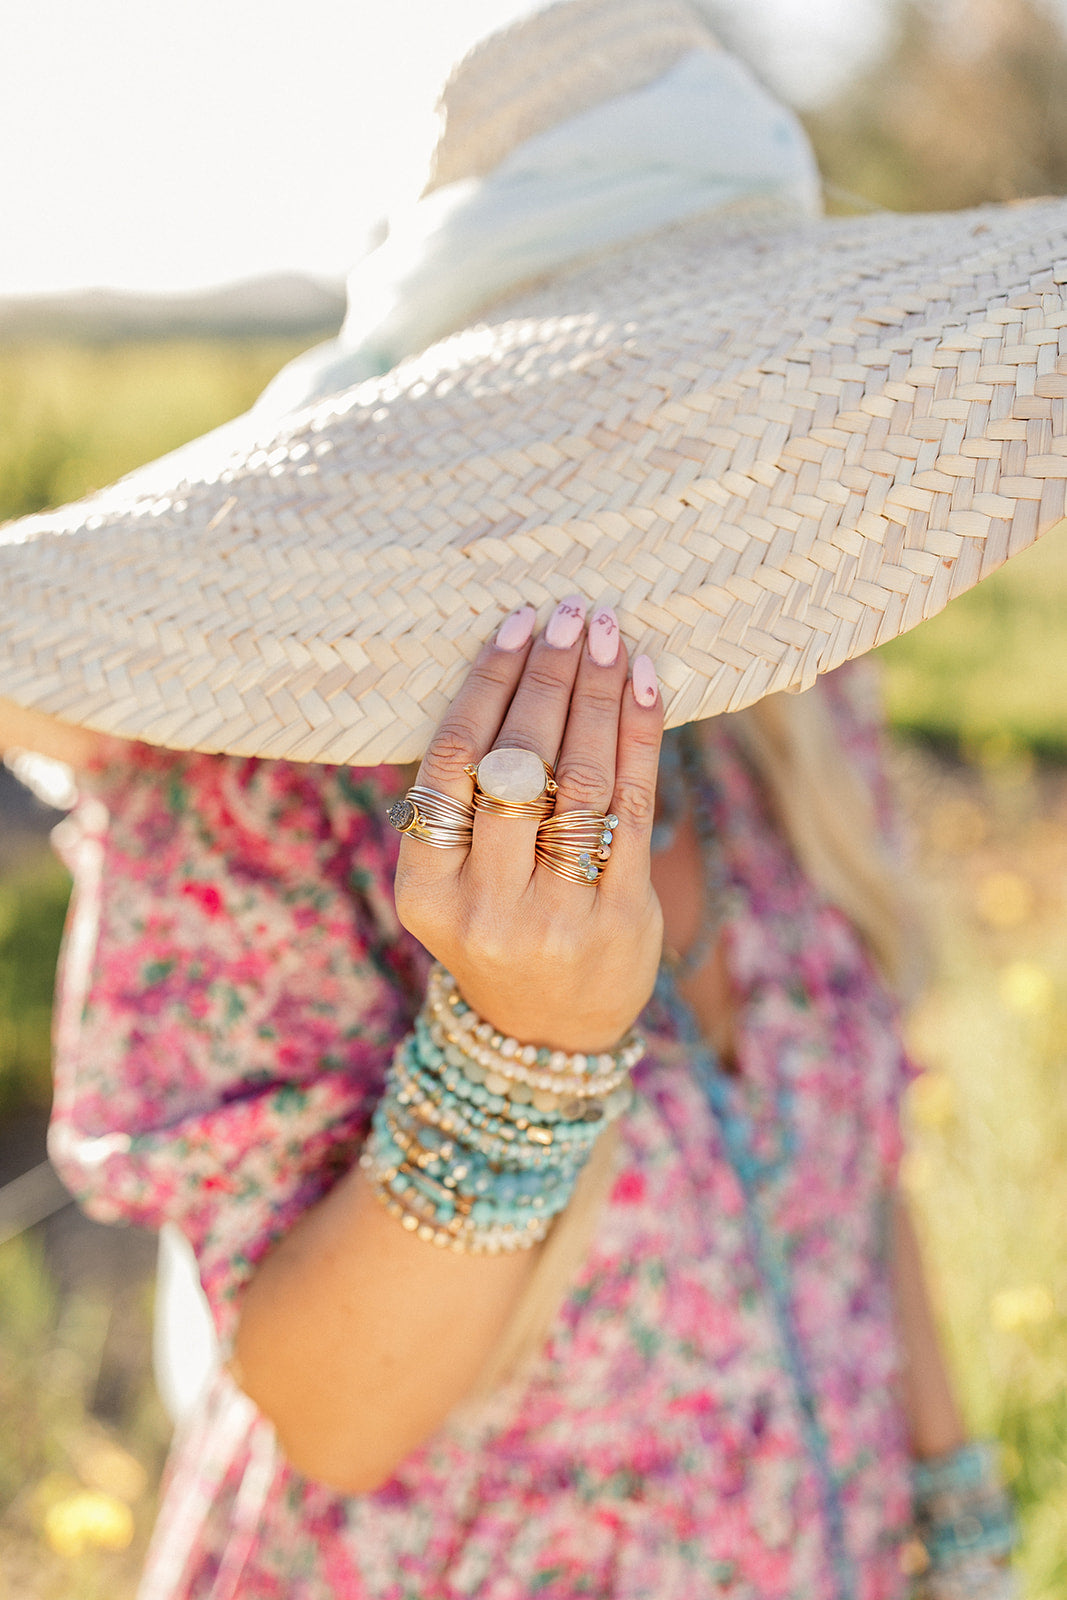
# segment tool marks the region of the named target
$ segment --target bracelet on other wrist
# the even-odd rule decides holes
[[[911,1570],[917,1579],[917,1600],[1006,1600],[1018,1593],[1007,1561],[1018,1542],[1018,1528],[1013,1503],[1002,1482],[997,1464],[997,1446],[991,1441],[973,1441],[942,1456],[912,1464],[915,1537],[908,1550],[915,1559]]]

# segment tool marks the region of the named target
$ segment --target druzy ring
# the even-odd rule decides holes
[[[404,798],[394,803],[386,813],[388,821],[397,832],[438,848],[470,848],[472,840],[473,807],[425,786],[416,785],[409,790]]]

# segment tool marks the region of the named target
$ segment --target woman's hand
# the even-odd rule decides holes
[[[556,768],[556,810],[613,813],[619,818],[610,858],[597,885],[565,880],[535,860],[535,819],[475,812],[472,849],[436,849],[410,837],[403,839],[395,887],[400,920],[451,972],[468,1004],[501,1031],[522,1040],[580,1052],[607,1049],[630,1027],[651,994],[660,957],[663,917],[649,875],[651,833],[663,713],[651,664],[645,656],[635,661],[636,685],[628,681],[627,658],[613,611],[598,606],[585,633],[583,602],[563,600],[540,637],[531,644],[532,608],[513,613],[481,653],[434,736],[418,773],[418,784],[468,802],[472,783],[463,768],[499,746],[528,748]]]

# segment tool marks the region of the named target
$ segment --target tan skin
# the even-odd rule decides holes
[[[479,814],[471,856],[403,841],[397,880],[398,909],[407,926],[448,966],[471,1003],[504,1031],[575,1050],[607,1047],[633,1022],[651,990],[662,941],[683,952],[694,938],[701,916],[699,848],[691,826],[683,824],[673,846],[650,863],[649,846],[662,707],[639,706],[630,688],[624,648],[610,667],[593,662],[583,636],[568,650],[555,650],[541,638],[515,652],[485,646],[419,769],[419,781],[464,799],[470,794],[462,766],[499,742],[559,753],[560,809],[614,809],[622,822],[609,870],[596,893],[532,866],[533,825]],[[536,1252],[497,1257],[456,1256],[413,1239],[383,1210],[357,1167],[306,1213],[260,1265],[246,1290],[236,1340],[237,1370],[243,1387],[274,1423],[287,1456],[305,1473],[352,1494],[378,1488],[474,1387],[535,1265]],[[966,1436],[940,1351],[915,1235],[902,1198],[894,1204],[893,1279],[904,1360],[903,1400],[914,1454],[927,1457],[953,1448]],[[81,766],[92,760],[95,735],[0,702],[0,748],[20,744]],[[702,1028],[728,1064],[732,1061],[733,1002],[722,948],[684,986]]]

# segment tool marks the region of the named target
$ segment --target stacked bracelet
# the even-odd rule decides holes
[[[527,1098],[523,1091],[529,1089],[532,1094],[567,1099],[605,1096],[628,1079],[629,1074],[644,1053],[645,1045],[639,1034],[631,1030],[613,1051],[589,1054],[567,1052],[526,1044],[501,1034],[477,1016],[460,995],[450,974],[438,966],[431,974],[425,1011],[437,1032],[435,1041],[457,1053],[457,1063],[477,1082],[479,1069],[485,1073],[488,1086],[520,1102]]]
[[[912,1471],[915,1529],[922,1554],[919,1594],[932,1600],[962,1600],[971,1594],[984,1600],[1016,1593],[1007,1561],[1019,1538],[1014,1508],[997,1472],[995,1444],[974,1441],[944,1456],[914,1464]]]
[[[449,975],[437,967],[432,976],[427,1002],[411,1033],[398,1046],[360,1163],[386,1208],[421,1239],[461,1251],[492,1253],[528,1248],[543,1239],[553,1218],[564,1209],[598,1135],[630,1105],[629,1071],[644,1049],[633,1033],[615,1051],[588,1057],[528,1048],[495,1033],[462,1002]],[[461,1041],[469,1041],[491,1065],[464,1050]]]

